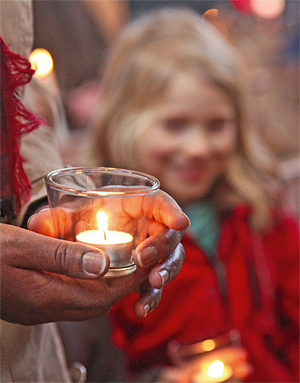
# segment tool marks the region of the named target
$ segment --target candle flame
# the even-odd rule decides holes
[[[208,370],[207,371],[209,376],[213,378],[217,378],[221,377],[224,371],[224,367],[225,367],[223,362],[219,360],[217,360],[213,362],[208,366]]]
[[[105,213],[105,212],[99,210],[97,213],[96,218],[97,218],[98,228],[99,232],[103,235],[104,240],[106,240],[106,233],[108,224],[107,223],[107,217]]]
[[[216,345],[214,340],[212,339],[208,339],[202,342],[202,347],[205,352],[212,351],[215,347]]]
[[[36,70],[35,75],[39,77],[45,77],[51,73],[53,69],[53,60],[51,55],[47,50],[43,49],[35,49],[31,54],[29,58],[30,61],[33,68]]]

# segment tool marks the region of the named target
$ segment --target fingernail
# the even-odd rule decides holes
[[[150,307],[148,304],[144,306],[144,310],[145,312],[144,317],[146,317],[150,312]]]
[[[84,271],[90,274],[97,275],[95,276],[102,274],[104,271],[106,267],[106,258],[104,254],[100,252],[99,253],[93,252],[88,252],[84,254],[83,259],[83,267]]]
[[[190,220],[188,216],[182,211],[182,215],[188,220],[190,226]]]
[[[161,276],[162,282],[162,287],[167,283],[169,279],[169,275],[168,271],[164,269],[164,270],[159,271],[159,275]]]
[[[137,255],[138,262],[140,267],[144,267],[148,266],[152,263],[155,258],[157,254],[157,249],[153,247],[148,247],[139,251]]]

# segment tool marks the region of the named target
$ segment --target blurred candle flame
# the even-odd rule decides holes
[[[204,341],[203,341],[202,345],[203,349],[205,352],[212,351],[215,347],[216,345],[214,340],[212,339],[208,339]]]
[[[213,378],[217,378],[221,377],[224,372],[224,364],[222,361],[218,360],[217,360],[213,362],[208,366],[208,368],[207,372],[209,376]]]
[[[252,0],[251,5],[253,10],[257,15],[267,19],[273,19],[278,17],[283,13],[285,6],[285,0]]]
[[[107,226],[107,218],[106,214],[102,211],[99,210],[97,213],[96,217],[97,219],[99,233],[102,235],[104,240],[106,240],[106,236]]]
[[[52,72],[53,68],[53,60],[51,55],[47,50],[38,48],[40,49],[35,49],[30,55],[29,59],[31,63],[32,67],[32,68],[36,70],[35,75],[39,77],[45,77],[49,75]]]

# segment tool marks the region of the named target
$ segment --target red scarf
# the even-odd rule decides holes
[[[0,177],[1,183],[1,218],[2,222],[12,223],[19,212],[23,201],[27,202],[30,197],[31,187],[30,182],[23,168],[22,164],[23,160],[20,154],[19,147],[19,141],[22,134],[28,133],[37,128],[40,122],[35,115],[28,111],[16,96],[16,92],[17,88],[26,84],[30,81],[34,72],[28,59],[12,52],[9,49],[0,35],[1,47],[1,55],[0,59],[1,63],[1,153],[0,161],[1,169]]]

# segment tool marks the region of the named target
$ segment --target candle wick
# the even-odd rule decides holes
[[[103,234],[105,242],[107,238],[106,237],[106,232],[104,228],[103,230]]]

